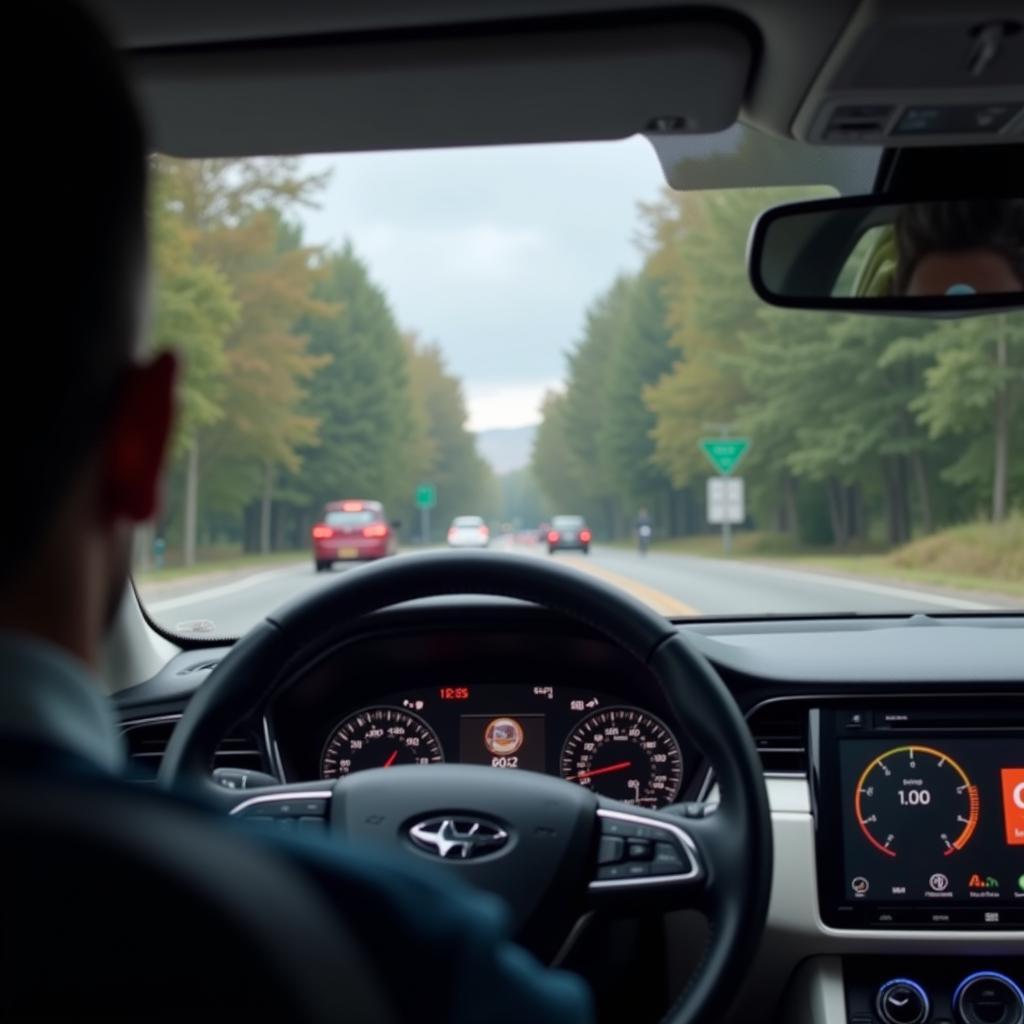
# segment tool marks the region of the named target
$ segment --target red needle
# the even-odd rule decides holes
[[[399,752],[396,748],[384,763],[383,767],[388,767],[392,765],[396,760]]]
[[[582,772],[576,776],[568,778],[568,781],[576,781],[586,778],[626,769],[631,766],[631,761],[622,761],[609,766],[604,767]]]

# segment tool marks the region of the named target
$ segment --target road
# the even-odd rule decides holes
[[[665,614],[684,616],[738,614],[936,612],[977,611],[1008,606],[994,598],[961,596],[898,584],[755,564],[653,552],[644,557],[627,550],[596,547],[589,556],[566,552],[555,556],[559,562],[622,587]],[[204,577],[173,583],[150,584],[140,588],[144,603],[157,621],[173,630],[239,635],[276,607],[302,593],[328,586],[349,569],[338,565],[331,573],[317,574],[309,561],[226,579]],[[510,548],[522,557],[547,557],[535,549]]]

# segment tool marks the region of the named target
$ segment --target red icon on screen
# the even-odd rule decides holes
[[[1024,768],[1002,768],[1001,772],[1006,832],[1006,840],[1009,845],[1024,845]]]

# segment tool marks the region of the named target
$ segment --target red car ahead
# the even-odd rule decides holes
[[[388,521],[382,503],[358,498],[328,503],[325,507],[322,521],[313,526],[311,533],[315,566],[318,572],[329,570],[335,561],[370,560],[394,554],[397,549],[396,531],[401,524]]]

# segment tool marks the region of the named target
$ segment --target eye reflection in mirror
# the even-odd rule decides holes
[[[752,234],[749,259],[752,284],[760,296],[770,303],[792,307],[897,313],[963,314],[1024,306],[1024,200],[1018,197],[905,202],[870,196],[813,201],[776,208],[761,216]]]

